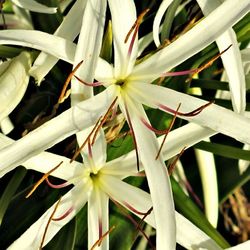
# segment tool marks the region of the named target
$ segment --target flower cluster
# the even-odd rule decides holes
[[[219,133],[245,144],[250,144],[250,121],[246,110],[247,102],[246,94],[247,88],[249,53],[248,48],[241,52],[233,25],[248,18],[250,4],[248,0],[227,0],[222,3],[218,0],[178,1],[163,0],[160,4],[153,3],[148,7],[130,0],[88,0],[62,1],[55,9],[33,1],[12,0],[9,8],[13,11],[11,20],[20,19],[29,29],[10,24],[3,9],[3,28],[0,32],[0,52],[5,51],[7,60],[0,65],[0,94],[2,102],[0,110],[1,129],[4,134],[0,134],[0,177],[5,175],[20,165],[44,174],[34,185],[26,197],[26,202],[39,191],[39,186],[47,184],[52,190],[57,190],[63,196],[57,201],[46,204],[46,211],[36,221],[32,221],[14,235],[5,247],[9,249],[40,249],[53,241],[55,235],[87,207],[87,217],[76,226],[83,226],[84,222],[88,225],[87,249],[109,249],[111,240],[116,231],[110,224],[113,207],[109,205],[110,201],[120,209],[124,208],[139,218],[138,222],[131,215],[127,215],[135,225],[134,230],[142,234],[142,240],[134,243],[139,250],[145,242],[152,248],[176,250],[176,242],[187,249],[244,249],[250,246],[249,240],[233,248],[217,231],[219,201],[216,164],[213,154],[195,149],[203,187],[206,218],[191,201],[187,194],[193,196],[197,203],[201,204],[184,173],[179,159],[183,151],[204,140],[207,144],[211,144],[208,138]],[[5,136],[13,129],[16,134],[20,131],[11,124],[8,117],[20,102],[31,82],[30,78],[34,78],[38,89],[42,88],[47,80],[64,79],[64,85],[60,84],[58,97],[49,111],[41,109],[33,116],[22,137],[15,141]],[[212,69],[220,70],[219,57],[225,70],[222,76],[228,83],[230,108],[221,106],[199,89],[189,88],[192,78],[201,83],[206,82],[199,75]],[[36,30],[36,21],[44,20],[45,14],[53,20],[60,20],[54,33]],[[78,149],[64,149],[65,157],[61,146],[69,136]],[[4,194],[0,202],[1,221],[7,218],[6,205],[1,211],[1,203],[7,203]],[[155,237],[145,234],[142,222],[155,229]],[[128,176],[135,180],[146,180],[140,186],[128,181]],[[243,35],[241,46],[247,47],[250,38]],[[216,85],[213,96],[224,96]],[[212,79],[210,83],[223,84],[224,82]],[[184,212],[189,208],[194,208],[196,212]],[[161,130],[154,128],[157,124],[165,128]],[[69,77],[65,79],[65,69],[69,71]],[[190,23],[179,22],[185,17]],[[32,96],[28,89],[26,100]],[[244,31],[242,23],[239,29],[239,33]],[[75,240],[71,241],[71,248],[75,247]],[[128,153],[127,146],[135,148]],[[58,179],[62,179],[59,185],[54,183]],[[249,176],[246,167],[243,175]],[[181,210],[182,214],[175,211],[175,207]],[[182,87],[177,83],[174,79],[181,81]],[[240,156],[234,159],[249,159]],[[175,193],[175,184],[180,189]],[[167,169],[166,160],[170,162]],[[152,32],[148,26],[152,24]]]

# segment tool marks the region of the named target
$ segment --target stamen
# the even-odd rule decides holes
[[[144,215],[148,215],[148,211],[146,212],[142,212],[138,210],[137,210],[132,206],[128,203],[124,201],[122,202],[124,205],[125,206],[130,210],[134,212],[136,214],[146,216]]]
[[[63,188],[70,185],[72,183],[67,182],[67,181],[61,184],[54,184],[50,182],[48,177],[45,179],[47,183],[51,188],[58,189]]]
[[[100,117],[94,127],[91,131],[90,133],[86,139],[83,143],[74,154],[70,161],[70,163],[72,163],[80,153],[86,144],[90,139],[91,136],[94,132],[98,126],[99,121],[100,123],[101,118],[102,117]]]
[[[162,74],[162,76],[166,77],[167,76],[178,76],[192,74],[188,80],[187,78],[187,82],[188,82],[192,79],[195,74],[197,74],[211,66],[217,59],[221,57],[221,55],[225,53],[232,45],[230,45],[230,46],[217,55],[213,57],[206,63],[199,67],[194,69],[181,71],[177,72],[167,72]]]
[[[214,101],[211,101],[190,112],[185,113],[181,112],[177,112],[176,115],[180,116],[191,117],[199,114],[204,109],[214,103]],[[169,113],[175,113],[176,111],[162,104],[158,104],[158,107]]]
[[[94,87],[101,86],[104,84],[100,82],[89,83],[84,81],[75,75],[74,76],[75,78],[82,83],[87,86]]]
[[[58,165],[42,176],[42,177],[34,186],[31,191],[27,194],[25,198],[29,198],[34,192],[43,181],[47,179],[49,175],[59,167],[63,162],[62,160]]]
[[[118,98],[117,96],[111,104],[104,116],[101,120],[100,123],[101,124],[97,127],[92,140],[91,145],[93,145],[96,139],[98,133],[101,128],[105,122],[108,118],[109,114],[112,110],[115,105]]]
[[[104,238],[109,234],[115,229],[115,226],[113,226],[99,238],[91,248],[90,250],[94,250],[94,248],[99,247],[100,247],[101,244]]]
[[[138,17],[134,24],[132,26],[125,38],[124,43],[127,43],[128,40],[132,32],[133,32],[132,39],[131,37],[131,42],[129,46],[128,55],[130,56],[132,51],[136,36],[138,32],[139,28],[139,27],[143,21],[144,16],[148,13],[150,9],[149,8],[145,10],[138,16]]]
[[[67,217],[74,209],[73,205],[72,207],[71,207],[61,216],[56,218],[52,218],[53,221],[59,221]]]
[[[129,219],[136,228],[136,230],[137,230],[145,237],[149,244],[152,249],[155,249],[155,247],[152,243],[149,238],[145,233],[138,222],[129,214],[127,212],[124,208],[124,207],[119,204],[121,203],[119,203],[111,198],[111,199],[114,203],[116,205],[120,208],[122,213]],[[148,212],[147,216],[149,214]],[[149,211],[151,212],[150,209]]]
[[[83,143],[78,149],[75,153],[70,161],[70,163],[72,163],[80,153],[81,151],[84,147],[89,140],[90,142],[91,141],[90,146],[91,145],[93,145],[97,136],[98,132],[107,119],[110,111],[111,111],[116,102],[118,98],[119,97],[116,97],[105,114],[104,117],[100,117],[96,123],[94,127],[91,131],[89,135],[88,135],[86,139]],[[91,136],[93,135],[93,137],[92,142],[91,140]]]
[[[157,160],[159,157],[162,150],[162,149],[167,137],[173,126],[177,116],[177,113],[181,105],[182,104],[179,104],[174,114],[174,116],[172,120],[168,129],[167,128],[167,133],[165,133],[165,135],[161,144],[158,152],[155,159]]]
[[[172,162],[168,168],[168,172],[169,176],[171,176],[173,172],[177,162],[180,158],[184,152],[186,148],[185,146],[181,151],[176,157],[173,162]]]
[[[132,136],[135,149],[136,155],[137,169],[138,173],[140,170],[139,155],[138,150],[137,143],[134,131],[130,117],[128,111],[127,107],[125,106],[126,113],[128,124],[130,128]]]
[[[58,207],[62,197],[61,196],[56,204],[54,209],[50,217],[49,218],[48,222],[47,222],[43,236],[39,247],[39,250],[43,250],[42,249],[45,239],[46,234],[50,223]]]
[[[142,223],[149,214],[153,211],[153,207],[151,207],[145,214],[141,219],[139,223],[138,224],[140,227],[142,224]]]
[[[72,78],[76,72],[83,62],[82,60],[81,62],[79,62],[69,75],[66,80],[65,82],[62,90],[58,100],[58,104],[62,103],[65,99],[65,94],[66,96],[67,91],[66,91],[69,84]]]

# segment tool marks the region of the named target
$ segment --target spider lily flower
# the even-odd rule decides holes
[[[57,186],[49,182],[53,188],[66,186],[67,184],[73,184],[75,186],[61,198],[59,205],[50,223],[48,221],[55,206],[54,205],[46,211],[30,228],[7,249],[38,249],[41,245],[41,241],[45,246],[64,225],[67,224],[80,210],[86,203],[88,204],[88,250],[109,230],[109,199],[113,200],[128,209],[130,211],[142,219],[144,213],[146,214],[152,206],[150,195],[139,189],[122,181],[124,177],[134,175],[135,160],[130,164],[127,160],[124,161],[123,157],[106,163],[106,142],[102,133],[95,142],[92,149],[89,152],[83,151],[81,153],[84,160],[84,164],[78,162],[72,162],[70,167],[69,159],[51,153],[43,153],[43,157],[35,157],[24,164],[27,168],[43,172],[46,172],[63,160],[63,164],[50,174],[67,181],[67,183]],[[206,249],[221,250],[221,248],[203,232],[182,216],[176,212],[175,215],[177,220],[177,240],[183,246],[189,249],[197,249],[198,246]],[[154,211],[146,216],[146,222],[155,227]],[[101,242],[100,249],[109,249],[109,237],[105,236]],[[48,225],[48,231],[44,234],[45,228]],[[43,235],[45,235],[45,240],[42,242]]]
[[[0,98],[1,102],[0,113],[0,119],[1,127],[2,131],[6,134],[10,132],[14,128],[8,119],[8,115],[11,113],[21,100],[25,92],[28,85],[29,80],[29,76],[28,72],[31,66],[32,60],[31,54],[27,52],[23,52],[16,57],[10,60],[3,62],[0,66]]]

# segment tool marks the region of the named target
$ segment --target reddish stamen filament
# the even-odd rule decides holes
[[[31,191],[27,194],[25,198],[29,198],[34,192],[43,181],[47,179],[49,175],[59,167],[63,162],[62,160],[58,165],[42,176],[42,177],[34,186]]]
[[[173,162],[172,162],[168,168],[168,172],[169,176],[172,175],[173,172],[177,162],[180,158],[184,152],[186,148],[184,147],[181,151],[176,157]]]
[[[101,244],[104,238],[109,234],[115,229],[115,226],[113,226],[99,238],[91,248],[91,250],[95,250],[93,249],[96,248],[98,245],[98,248]]]
[[[128,203],[127,202],[123,202],[124,206],[125,206],[130,210],[136,214],[146,216],[144,215],[148,215],[148,211],[146,212],[142,212],[138,210],[137,210],[132,206]]]
[[[47,183],[51,188],[58,189],[63,188],[70,185],[72,183],[67,182],[67,181],[61,184],[54,184],[50,182],[48,177],[45,179]]]
[[[129,46],[128,55],[130,56],[132,51],[136,36],[138,32],[140,24],[142,23],[144,16],[148,13],[150,9],[147,9],[145,10],[140,14],[135,22],[132,26],[125,38],[124,43],[128,43],[127,42],[129,38],[133,31],[132,39],[131,37],[131,42]]]
[[[75,75],[74,76],[75,78],[82,83],[87,86],[92,87],[102,86],[104,84],[100,82],[88,83],[84,81]]]
[[[49,218],[49,219],[46,225],[42,239],[40,245],[39,250],[41,250],[43,246],[45,239],[46,234],[48,230],[49,225],[58,207],[61,200],[61,196],[60,198],[56,204],[54,209],[50,217]]]
[[[132,136],[135,149],[136,155],[137,168],[138,172],[140,171],[139,164],[140,166],[139,159],[139,155],[138,150],[137,143],[134,131],[131,120],[129,114],[127,107],[125,106],[126,113],[128,124],[130,128]]]
[[[69,208],[64,214],[59,217],[55,218],[52,218],[53,221],[59,221],[65,218],[74,210],[73,206]]]
[[[214,101],[211,101],[207,103],[194,110],[190,112],[185,113],[181,112],[177,112],[174,110],[162,104],[158,104],[158,107],[162,109],[167,112],[172,113],[176,113],[176,115],[180,116],[191,117],[199,114],[204,109],[210,105],[214,103]]]
[[[168,128],[166,133],[165,134],[165,135],[161,144],[158,152],[155,159],[157,160],[159,157],[162,150],[164,144],[168,135],[172,128],[176,119],[178,110],[179,110],[181,104],[179,104],[174,114],[174,116],[170,124],[169,128]]]

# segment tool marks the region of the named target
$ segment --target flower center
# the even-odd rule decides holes
[[[94,183],[100,176],[99,172],[96,173],[92,172],[90,174],[90,178],[91,178]]]
[[[125,81],[124,79],[119,79],[121,80],[117,80],[115,84],[121,87],[124,87]]]

